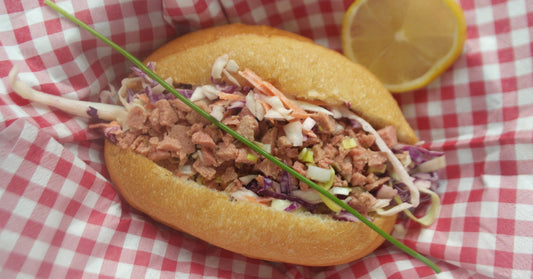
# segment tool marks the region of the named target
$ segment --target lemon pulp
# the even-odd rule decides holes
[[[379,78],[391,92],[401,92],[415,89],[427,85],[452,64],[461,53],[466,35],[466,27],[460,6],[452,0],[358,0],[349,8],[344,17],[342,34],[343,38],[343,50],[345,55],[352,60],[365,66]]]

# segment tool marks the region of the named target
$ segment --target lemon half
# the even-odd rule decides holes
[[[466,37],[466,25],[463,12],[458,3],[453,0],[357,0],[349,8],[345,14],[342,27],[343,53],[350,59],[366,67],[378,77],[391,92],[403,92],[417,89],[426,86],[447,69],[461,55]]]

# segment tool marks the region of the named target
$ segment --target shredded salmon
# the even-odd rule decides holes
[[[302,118],[305,114],[304,118],[309,116],[309,114],[295,104],[288,98],[279,90],[274,86],[270,83],[264,80],[256,74],[256,73],[249,69],[245,69],[238,72],[241,76],[251,83],[254,87],[262,93],[269,96],[274,96],[278,97],[281,101],[287,108],[293,110],[291,115],[295,118]]]

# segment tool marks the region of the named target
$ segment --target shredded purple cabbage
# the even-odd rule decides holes
[[[136,94],[134,90],[130,88],[128,88],[127,91],[127,95],[126,97],[127,103],[131,103],[133,101],[134,97]]]
[[[234,101],[236,102],[232,102],[228,108],[228,110],[231,109],[239,108],[243,108],[245,106],[245,102],[241,101]]]
[[[116,132],[121,128],[117,126],[113,126],[104,129],[104,134],[107,139],[114,143],[117,143],[118,141],[114,132]]]
[[[411,175],[414,179],[415,177],[415,182],[418,180],[425,180],[430,182],[431,184],[430,191],[431,189],[434,193],[438,189],[439,183],[438,185],[439,177],[437,172],[432,172],[430,173],[416,173]]]
[[[175,89],[185,97],[188,99],[190,99],[194,91],[195,90],[184,88],[177,88]],[[168,95],[172,95],[174,98],[175,96],[171,94],[166,94]]]
[[[147,95],[150,103],[152,104],[162,99],[170,100],[173,99],[177,99],[174,95],[166,91],[161,94],[154,94],[152,88],[158,85],[158,82],[153,80],[145,73],[136,66],[132,66],[131,69],[135,75],[144,79],[144,80],[151,85],[144,88],[144,89],[138,92],[134,92],[132,89],[128,89],[127,102],[130,103],[135,95],[143,93]],[[177,91],[184,96],[189,99],[192,95],[194,91],[191,85],[187,84],[179,84],[176,88]],[[146,65],[149,69],[154,70],[155,66],[155,62],[150,62]]]
[[[215,88],[220,91],[226,93],[233,93],[237,91],[238,89],[238,87],[234,85],[228,84],[215,84]]]
[[[153,91],[151,87],[150,86],[146,86],[144,90],[145,91],[138,92],[140,93],[144,92],[147,96],[150,103],[153,104],[162,98],[160,94],[153,94]]]
[[[342,221],[355,222],[359,222],[359,219],[358,219],[353,215],[350,213],[346,211],[342,210],[335,214],[331,214],[331,217],[336,220]]]
[[[291,203],[288,207],[283,210],[286,211],[290,212],[295,210],[301,207],[302,205],[296,202],[291,202]]]
[[[410,192],[408,187],[403,183],[399,182],[400,183],[395,183],[393,186],[393,188],[397,190],[398,195],[402,201],[403,202],[410,202]]]
[[[274,182],[271,178],[267,177],[264,177],[263,180],[264,187],[270,189],[272,188],[276,193],[281,193],[280,183],[275,183]]]
[[[155,65],[156,63],[152,61],[151,61],[149,62],[148,62],[146,66],[148,66],[146,67],[153,71],[155,69]]]
[[[415,178],[414,183],[418,180],[422,180],[429,181],[431,185],[429,189],[434,192],[436,192],[439,186],[438,182],[439,178],[437,172],[430,173],[417,173],[410,175]],[[410,202],[410,192],[406,185],[400,182],[393,185],[393,188],[398,191],[398,195],[403,202]],[[420,193],[420,203],[430,202],[431,198],[430,194]]]
[[[158,82],[150,78],[147,74],[137,67],[135,66],[131,66],[130,68],[137,76],[142,78],[153,87],[154,86],[158,85]],[[150,69],[150,67],[154,68],[154,66],[153,62],[152,64],[149,63],[147,67]],[[153,70],[152,68],[151,70]]]
[[[160,94],[154,94],[153,92],[153,88],[149,86],[146,86],[142,91],[136,92],[130,88],[127,89],[127,103],[131,103],[136,95],[142,94],[146,94],[150,103],[153,104],[160,100],[164,99],[167,100],[171,100],[176,99],[176,96],[166,91]],[[194,91],[195,90],[189,89],[182,89],[176,88],[177,91],[187,98],[190,99]]]
[[[147,86],[144,90],[144,92],[147,96],[149,100],[150,103],[153,104],[160,100],[164,99],[169,100],[177,98],[172,94],[167,94],[163,93],[159,94],[154,94],[152,88]]]
[[[290,174],[286,171],[283,170],[280,177],[280,189],[281,193],[285,194],[289,194],[291,191],[290,178]]]
[[[216,89],[222,92],[227,93],[232,93],[237,92],[239,91],[239,87],[235,85],[231,84],[229,84],[221,80],[214,79],[212,76],[211,79],[212,84],[214,84]]]
[[[91,106],[89,106],[86,112],[89,117],[93,120],[97,120],[99,119],[98,114],[98,110],[95,108]]]
[[[344,104],[346,108],[350,109],[351,107],[351,103],[347,101],[345,101]]]
[[[402,144],[399,144],[392,148],[395,153],[409,152],[411,159],[414,163],[415,166],[421,164],[437,157],[443,156],[445,154],[443,152],[431,151],[419,146],[406,145]],[[434,192],[438,189],[438,180],[439,178],[437,172],[432,172],[430,173],[409,173],[409,175],[415,179],[414,182],[421,180],[429,181],[431,186],[430,185],[430,189]],[[410,191],[404,183],[398,182],[393,185],[393,188],[397,190],[398,195],[403,202],[410,202]],[[427,194],[421,193],[420,198],[420,203],[430,202],[431,196]],[[413,170],[413,167],[409,169]],[[387,172],[386,175],[390,175]]]
[[[443,156],[444,154],[443,152],[433,151],[428,150],[422,147],[415,146],[409,145],[400,145],[394,150],[399,152],[408,151],[409,153],[412,161],[417,165],[425,162],[437,157]]]
[[[353,119],[349,119],[350,121],[351,128],[356,129],[361,129],[362,127],[362,126],[357,120]]]
[[[267,179],[263,186],[260,186],[256,179],[254,179],[244,187],[261,196],[265,197],[266,196],[289,201],[296,202],[303,206],[310,211],[314,211],[317,206],[307,202],[299,198],[278,192],[272,187],[272,180]]]

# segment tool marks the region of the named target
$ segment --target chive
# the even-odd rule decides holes
[[[139,60],[122,48],[58,6],[49,0],[45,0],[44,3],[56,11],[109,45],[128,59],[136,66],[174,95],[180,100],[186,104],[202,116],[210,121],[218,127],[246,145],[258,153],[271,161],[287,172],[308,185],[353,215],[366,225],[375,231],[391,243],[406,253],[419,260],[431,268],[437,273],[440,273],[440,269],[437,265],[427,258],[408,247],[378,227],[355,210],[326,190],[313,182],[304,176],[300,174],[258,146],[213,117],[192,102],[147,67]]]

